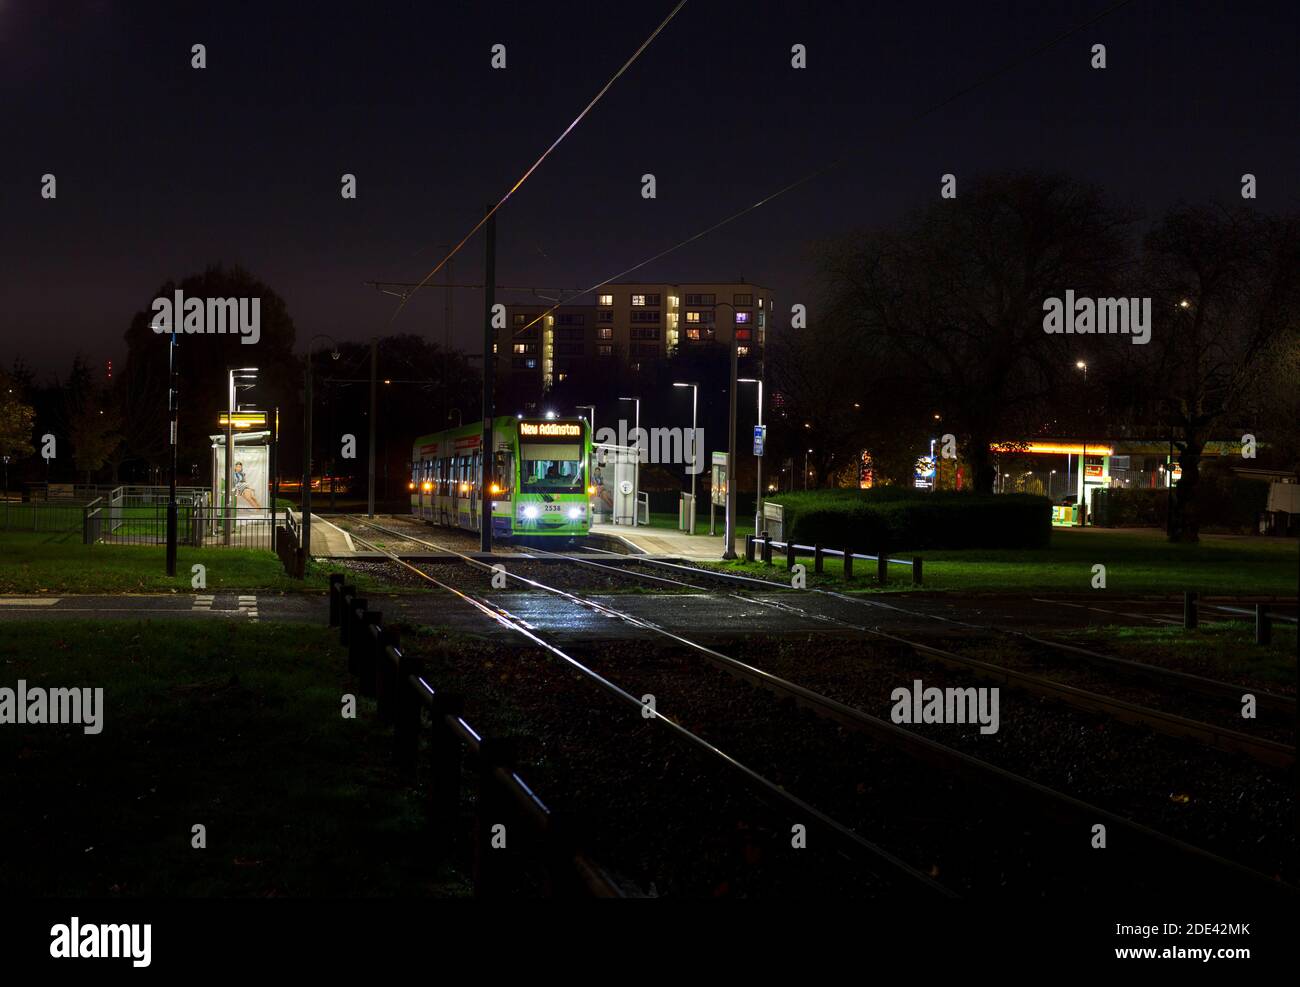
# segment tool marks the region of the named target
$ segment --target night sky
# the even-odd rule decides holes
[[[126,358],[122,333],[161,283],[218,262],[243,264],[285,297],[302,341],[318,331],[353,340],[386,331],[396,300],[362,284],[367,280],[418,280],[560,132],[672,8],[672,3],[235,3],[0,0],[0,334],[0,364],[20,353],[38,372],[64,372],[76,348],[95,361]],[[851,149],[852,161],[638,273],[640,280],[701,281],[743,278],[774,287],[783,306],[812,295],[810,242],[860,226],[887,223],[938,194],[940,176],[1009,168],[1055,169],[1098,184],[1149,216],[1177,201],[1232,200],[1244,171],[1258,175],[1260,209],[1294,208],[1298,197],[1300,48],[1296,3],[1131,1],[1100,22],[903,130],[924,109],[1111,5],[1107,2],[901,4],[692,0],[499,215],[498,281],[508,284],[582,288],[622,270]],[[442,293],[429,291],[407,306],[395,328],[442,338]],[[457,343],[471,345],[483,307],[478,292],[457,292]],[[476,238],[457,259],[457,281],[481,281],[483,240]],[[790,46],[807,44],[809,68],[790,69]],[[340,175],[357,175],[359,198],[340,199]],[[1107,44],[1108,69],[1091,70],[1089,48]],[[40,175],[57,175],[58,199],[40,198]],[[508,69],[490,69],[490,48],[507,45]],[[640,176],[657,176],[658,199],[641,199]],[[207,69],[190,68],[193,43],[207,45]]]

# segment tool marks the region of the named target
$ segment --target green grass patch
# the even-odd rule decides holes
[[[983,549],[907,551],[890,552],[891,557],[910,559],[917,553],[923,558],[924,589],[975,592],[1095,593],[1099,601],[1116,594],[1179,594],[1187,590],[1216,594],[1295,596],[1297,546],[1294,540],[1203,536],[1199,545],[1170,544],[1161,533],[1141,531],[1110,532],[1097,529],[1053,529],[1048,547],[1040,549]],[[844,583],[842,560],[827,556],[822,577],[813,573],[812,558],[799,557],[807,569],[808,586],[875,590],[875,562],[855,561],[853,583]],[[774,566],[767,567],[757,562],[709,563],[712,567],[788,581],[783,558],[774,553]],[[906,566],[890,566],[888,590],[911,590],[911,573]],[[1106,566],[1106,590],[1092,589],[1093,569],[1097,563]]]
[[[166,551],[163,545],[83,545],[79,531],[47,534],[0,532],[0,594],[29,593],[93,593],[194,592],[192,566],[201,563],[206,569],[206,591],[326,591],[330,566],[312,563],[303,581],[287,576],[277,556],[269,550],[214,547],[205,548],[177,547],[177,576],[168,578],[165,572]],[[378,588],[379,583],[367,574],[357,573],[353,581],[365,589]]]
[[[1115,656],[1230,681],[1254,680],[1282,687],[1282,691],[1293,692],[1296,679],[1297,630],[1294,625],[1274,622],[1270,644],[1255,645],[1253,621],[1203,623],[1193,631],[1178,627],[1138,627],[1116,626],[1087,628],[1056,635],[1060,639]]]
[[[0,887],[7,896],[457,896],[468,893],[459,877],[433,865],[421,800],[390,770],[390,731],[378,724],[371,702],[362,699],[355,720],[341,717],[341,695],[356,690],[347,681],[344,652],[327,628],[268,624],[184,623],[6,622],[0,641],[0,685],[104,688],[103,732],[86,736],[80,726],[10,725],[0,729],[0,760],[8,772],[0,805],[0,831],[10,852],[0,875]],[[199,823],[207,829],[207,849],[192,848],[192,827]]]

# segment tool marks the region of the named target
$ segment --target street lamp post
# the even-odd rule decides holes
[[[175,577],[178,537],[178,509],[176,497],[178,457],[178,406],[176,357],[177,337],[174,317],[169,345],[169,379],[168,402],[169,424],[169,493],[166,518],[166,575]],[[48,462],[47,458],[47,495],[48,499]]]
[[[762,463],[762,456],[756,456],[757,488],[755,523],[755,535],[759,534],[762,530],[763,510]],[[757,425],[761,427],[763,422],[762,416],[763,402],[763,380],[755,378],[738,379],[738,383],[757,383]]]
[[[696,481],[698,470],[695,463],[688,463],[691,480],[691,515],[688,521],[687,528],[688,534],[694,534],[696,518]],[[675,382],[673,386],[680,388],[690,387],[692,391],[692,428],[691,432],[692,442],[696,442],[697,430],[698,382]],[[700,450],[695,448],[696,455],[700,455]]]
[[[634,464],[634,484],[633,527],[638,526],[637,510],[640,492],[639,485],[639,468],[641,456],[641,433],[639,427],[639,413],[640,397],[620,397],[619,401],[629,401],[634,402],[634,430],[633,434],[636,444],[636,458]]]
[[[233,496],[234,428],[234,416],[237,408],[236,399],[237,388],[250,388],[258,368],[228,368],[228,400],[226,430],[223,511],[223,541],[226,546],[230,546],[233,522],[233,512],[238,508]]]
[[[313,408],[312,401],[312,362],[314,342],[319,339],[326,339],[332,347],[332,358],[336,360],[340,357],[337,344],[330,335],[318,334],[309,341],[305,371],[303,472],[302,481],[302,545],[305,560],[310,558],[311,526],[311,469]]]
[[[1080,526],[1086,525],[1088,509],[1087,484],[1086,446],[1086,427],[1082,441],[1082,446],[1079,475],[1080,479],[1079,494],[1079,510]],[[1086,389],[1088,364],[1081,360],[1076,362],[1076,368],[1081,370],[1083,374],[1083,381]]]
[[[813,450],[810,448],[806,450],[804,476],[803,478],[804,482],[804,490],[807,491],[808,487],[809,465],[809,456]]]

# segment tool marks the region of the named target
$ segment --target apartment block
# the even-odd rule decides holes
[[[624,359],[636,369],[645,362],[668,358],[684,347],[736,343],[738,356],[761,356],[774,306],[771,290],[748,282],[671,283],[627,282],[610,284],[596,292],[592,304],[564,305],[548,315],[546,303],[507,305],[507,332],[497,331],[497,377],[535,383],[544,392],[563,380],[574,360]]]

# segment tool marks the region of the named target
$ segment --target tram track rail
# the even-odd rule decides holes
[[[1221,881],[1291,896],[1297,889],[1254,869],[950,747],[736,659],[702,643],[601,602],[588,599],[506,570],[507,577],[691,649],[716,667],[751,685],[765,689],[849,730],[866,734],[872,739],[977,784],[992,786],[1019,804],[1029,806],[1050,816],[1095,824],[1099,821],[1122,835],[1130,848],[1139,848],[1148,859],[1158,859],[1175,874],[1192,863],[1208,868]],[[972,668],[970,659],[868,628],[856,628],[922,651],[931,650],[953,657],[962,668]],[[465,562],[490,570],[493,566],[436,543],[403,534],[404,539],[423,542],[427,547],[458,556]],[[520,558],[549,556],[600,567],[600,562],[539,550],[520,552]],[[368,520],[357,522],[378,531],[395,532]],[[736,577],[770,586],[770,581]],[[528,636],[541,641],[531,629]]]
[[[890,852],[874,843],[729,754],[675,720],[656,709],[649,719],[662,724],[679,738],[730,770],[753,789],[770,805],[775,804],[794,814],[800,820],[811,821],[823,832],[835,839],[845,856],[864,864],[876,875],[925,897],[940,898],[956,897],[951,891]],[[415,565],[354,534],[353,539],[389,556],[390,560],[462,600],[499,625],[521,636],[558,659],[609,694],[642,710],[644,706],[641,700],[543,637],[521,619],[503,608],[465,592],[425,572]],[[489,565],[464,556],[466,561],[491,569]],[[358,522],[381,531],[385,529],[369,522]],[[542,584],[526,580],[540,589]]]

